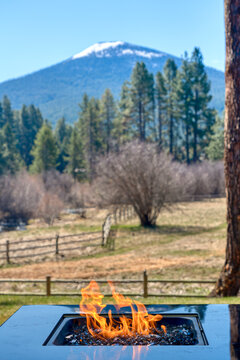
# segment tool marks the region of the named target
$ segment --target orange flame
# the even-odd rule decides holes
[[[129,337],[134,337],[138,334],[144,335],[148,335],[155,331],[159,332],[156,327],[156,323],[162,319],[162,315],[152,315],[148,313],[144,304],[126,297],[116,292],[113,284],[109,282],[112,291],[112,295],[116,303],[115,307],[121,315],[116,320],[113,316],[111,310],[108,311],[108,322],[106,316],[101,316],[100,313],[106,306],[101,303],[104,297],[100,292],[99,286],[95,281],[91,281],[89,285],[81,290],[82,298],[80,305],[81,316],[85,316],[89,333],[94,337],[97,337],[102,339],[120,337],[128,336]],[[131,318],[121,314],[121,307],[131,307]],[[163,324],[161,327],[164,332],[166,332],[166,328]]]

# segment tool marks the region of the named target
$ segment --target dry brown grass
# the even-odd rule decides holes
[[[225,199],[215,199],[200,202],[182,203],[170,213],[165,210],[159,217],[157,227],[152,229],[141,229],[136,219],[120,225],[118,229],[118,236],[116,242],[116,250],[112,252],[103,251],[102,253],[88,257],[77,258],[73,260],[53,261],[16,267],[4,267],[0,269],[0,278],[45,278],[48,274],[54,278],[90,279],[111,278],[141,278],[143,270],[147,270],[150,278],[199,279],[216,279],[224,260],[226,227],[225,222]],[[97,212],[92,209],[86,220],[67,217],[57,224],[63,233],[71,228],[77,230],[80,226],[91,229],[91,226],[99,227],[107,212],[106,210]],[[164,292],[177,291],[178,293],[187,292],[199,293],[203,289],[197,285],[188,285],[183,289],[182,285],[174,286],[168,284],[160,285],[150,285],[150,292],[160,291]],[[33,223],[28,230],[28,236],[39,236],[39,229]],[[141,287],[125,286],[126,291],[140,291]],[[44,237],[48,232],[55,231],[50,228],[44,228]],[[206,286],[206,292],[211,288]]]

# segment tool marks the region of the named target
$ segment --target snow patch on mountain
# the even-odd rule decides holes
[[[92,56],[101,57],[123,56],[132,55],[147,58],[149,59],[154,58],[159,58],[165,55],[164,53],[150,49],[139,46],[136,46],[125,42],[119,41],[113,41],[109,42],[105,42],[97,43],[91,46],[79,53],[75,55],[70,59],[75,60],[84,57]]]
[[[142,57],[150,58],[155,57],[161,57],[165,55],[162,53],[157,53],[149,51],[142,51],[138,50],[124,49],[126,50],[122,50],[122,52],[118,55],[136,55]]]
[[[119,46],[124,44],[124,43],[120,41],[115,41],[117,42],[109,42],[97,43],[89,47],[81,52],[77,54],[72,57],[73,60],[79,58],[91,55],[95,55],[98,57],[106,56],[107,55],[105,51],[106,50],[114,49],[115,48]]]

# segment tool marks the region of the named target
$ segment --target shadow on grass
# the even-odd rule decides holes
[[[148,227],[141,227],[141,225],[135,225],[121,224],[113,226],[113,228],[119,231],[134,232],[155,233],[161,234],[162,235],[166,235],[171,234],[181,236],[191,235],[195,235],[203,233],[214,232],[218,230],[222,229],[226,227],[225,223],[219,225],[214,227],[192,226],[167,225],[155,225],[157,226],[146,228]]]

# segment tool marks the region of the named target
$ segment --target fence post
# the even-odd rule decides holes
[[[46,296],[50,296],[51,294],[51,278],[52,277],[48,276],[46,278]]]
[[[147,272],[148,271],[144,270],[143,275],[143,297],[146,298],[148,297],[148,277]]]
[[[115,209],[114,212],[113,216],[114,214],[114,222],[116,226],[117,222],[117,209]]]
[[[58,244],[59,238],[59,234],[56,234],[56,245],[55,254],[58,255],[59,253],[59,242]]]
[[[128,221],[130,217],[129,214],[129,207],[128,205],[126,209],[127,211],[127,219]]]
[[[101,245],[103,248],[104,245],[105,236],[104,238],[104,232],[105,220],[102,226],[102,240]]]
[[[9,249],[9,240],[7,240],[6,243],[6,258],[7,264],[10,264],[10,260]]]

